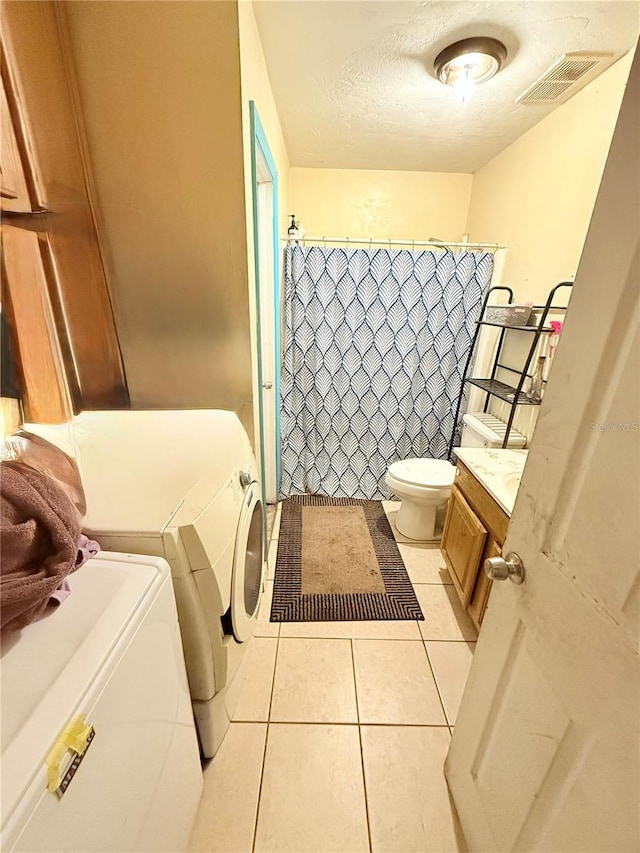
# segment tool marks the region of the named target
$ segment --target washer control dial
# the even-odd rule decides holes
[[[246,471],[240,471],[239,476],[239,480],[242,487],[246,488],[252,484],[253,479],[250,473]]]

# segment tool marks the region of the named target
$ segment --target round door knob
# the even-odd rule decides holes
[[[517,553],[511,552],[504,557],[495,557],[486,559],[484,563],[484,568],[487,575],[493,580],[499,581],[508,579],[517,584],[523,584],[525,577],[525,570],[522,561]]]
[[[240,471],[239,475],[239,479],[240,483],[243,488],[247,488],[253,482],[253,478],[249,472],[245,471]]]

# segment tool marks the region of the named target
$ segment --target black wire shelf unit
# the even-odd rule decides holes
[[[502,447],[506,449],[517,406],[537,406],[541,403],[532,401],[525,395],[524,386],[526,380],[531,378],[530,367],[539,343],[540,337],[553,331],[547,323],[548,315],[567,310],[568,305],[555,305],[554,300],[558,291],[563,288],[572,288],[573,282],[565,281],[557,284],[551,289],[544,305],[533,305],[533,311],[540,314],[536,325],[526,326],[485,320],[487,308],[502,307],[513,304],[514,298],[513,290],[506,286],[492,286],[487,292],[483,301],[479,320],[476,321],[476,327],[462,376],[461,392],[457,403],[454,421],[454,427],[449,446],[449,459],[452,459],[456,430],[464,397],[465,383],[478,388],[485,392],[485,399],[483,411],[487,412],[491,396],[511,404],[503,440]],[[484,326],[500,328],[496,351],[490,376],[486,378],[468,377],[480,332]],[[502,363],[501,359],[505,338],[505,333],[510,330],[527,333],[532,337],[522,370],[518,370]],[[490,298],[497,292],[506,292],[508,301],[498,306],[489,305]],[[496,374],[499,369],[514,374],[514,384],[509,384],[497,379]]]

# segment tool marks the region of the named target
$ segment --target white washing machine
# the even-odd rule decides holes
[[[162,559],[137,555],[99,554],[68,578],[71,594],[61,606],[3,641],[0,746],[1,759],[0,846],[3,851],[27,852],[72,851],[122,853],[186,850],[203,783],[202,774],[168,564]]]
[[[258,611],[265,570],[264,513],[256,464],[247,434],[234,413],[215,410],[173,411],[84,412],[69,424],[56,427],[25,425],[25,429],[38,433],[75,455],[81,471],[87,502],[84,531],[108,550],[165,557],[171,567],[192,702],[202,750],[206,757],[212,757],[219,748],[232,716],[242,684],[242,665]]]

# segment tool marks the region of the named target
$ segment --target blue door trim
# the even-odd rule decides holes
[[[260,428],[262,490],[263,504],[266,504],[265,451],[266,441],[264,420],[262,347],[260,293],[259,248],[258,207],[258,187],[257,154],[259,150],[268,168],[273,185],[272,199],[273,235],[274,312],[275,324],[274,334],[275,350],[275,371],[274,382],[276,405],[276,434],[275,441],[276,463],[276,488],[279,493],[281,467],[280,454],[280,364],[281,342],[280,305],[280,276],[278,210],[278,173],[255,102],[252,99],[249,103],[250,116],[253,224],[256,313],[257,319],[257,330],[259,401],[258,399]]]

